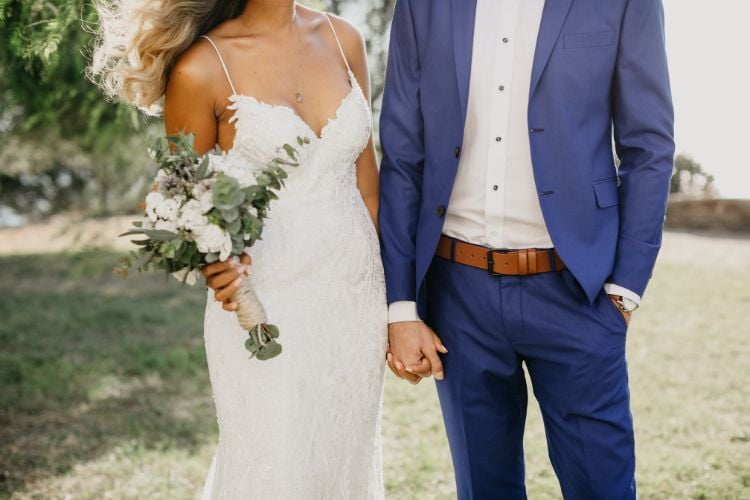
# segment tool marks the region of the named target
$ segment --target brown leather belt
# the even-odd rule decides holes
[[[483,246],[468,243],[442,235],[440,239],[436,253],[437,256],[451,261],[485,270],[494,275],[524,276],[563,270],[566,266],[560,258],[555,249],[494,250]]]

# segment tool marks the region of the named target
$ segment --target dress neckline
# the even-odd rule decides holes
[[[310,124],[304,120],[294,107],[284,104],[274,104],[263,101],[251,95],[234,92],[228,99],[232,102],[237,103],[242,100],[253,102],[260,106],[272,109],[281,109],[289,113],[312,134],[313,138],[319,141],[323,140],[329,128],[340,119],[341,112],[345,105],[360,89],[358,82],[350,70],[348,70],[348,75],[351,88],[349,92],[341,99],[333,117],[329,117],[326,123],[321,129],[320,133],[316,133]],[[235,114],[232,119],[239,121],[239,116]]]

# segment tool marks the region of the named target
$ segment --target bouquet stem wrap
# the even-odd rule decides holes
[[[242,285],[232,297],[232,301],[238,304],[238,308],[236,312],[240,326],[245,330],[250,331],[260,324],[265,324],[267,320],[266,312],[262,304],[258,298],[252,285],[252,280],[250,276],[244,276],[242,279]]]
[[[267,360],[277,356],[281,353],[282,347],[276,340],[279,336],[279,330],[276,326],[268,324],[266,312],[252,285],[252,280],[250,276],[242,276],[242,284],[232,297],[233,301],[239,305],[236,313],[240,326],[248,332],[249,337],[245,343],[245,348],[250,352],[251,356],[261,360]]]

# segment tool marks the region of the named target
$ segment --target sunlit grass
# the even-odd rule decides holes
[[[125,282],[109,275],[117,256],[108,252],[0,257],[0,487],[0,498],[189,498],[198,496],[218,435],[202,345],[203,288],[185,289],[160,277],[135,276]],[[628,335],[634,413],[637,429],[639,490],[643,499],[750,499],[750,387],[747,368],[750,351],[750,267],[701,267],[670,262],[661,265]],[[383,424],[386,483],[389,499],[445,499],[455,497],[450,459],[432,381],[413,387],[388,376]],[[539,412],[531,400],[526,442],[530,499],[560,498],[559,489],[548,462]]]

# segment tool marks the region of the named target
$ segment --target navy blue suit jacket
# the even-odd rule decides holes
[[[666,57],[662,0],[546,0],[535,55],[528,108],[529,135],[536,188],[547,227],[557,250],[591,301],[608,281],[642,295],[651,276],[660,245],[674,155],[673,113]],[[468,99],[476,0],[398,0],[394,15],[380,128],[382,146],[380,224],[389,303],[402,300],[417,301],[420,314],[424,318],[423,281],[437,246],[460,157]],[[620,164],[618,174],[613,153],[613,141]]]

